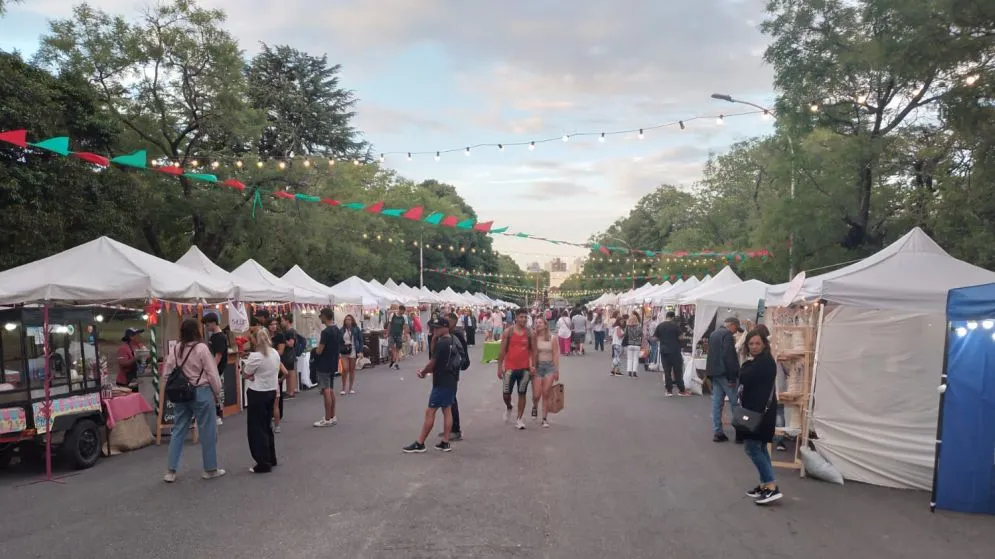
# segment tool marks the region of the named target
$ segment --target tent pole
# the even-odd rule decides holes
[[[930,503],[930,511],[935,513],[937,498],[937,489],[939,460],[942,442],[943,415],[946,389],[940,393],[938,411],[933,470]],[[943,361],[941,377],[941,386],[946,386],[948,383],[948,357],[950,334],[952,326],[952,322],[947,322],[944,334],[944,342]]]
[[[813,357],[812,374],[810,385],[809,400],[802,424],[802,440],[808,444],[814,405],[814,391],[816,384],[824,322],[824,317],[825,301],[821,300],[819,302],[818,329],[816,333],[816,340],[815,349]],[[804,461],[799,472],[801,477],[805,477]],[[796,447],[796,453],[800,453],[800,449]]]
[[[46,303],[43,307],[43,340],[44,368],[44,404],[47,426],[45,440],[45,452],[46,480],[52,481],[51,435],[53,426],[51,392],[50,348],[49,338],[50,332],[49,311],[49,307]]]

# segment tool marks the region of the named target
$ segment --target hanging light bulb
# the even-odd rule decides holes
[[[810,111],[814,113],[819,111],[820,107],[818,103],[813,102],[809,107]]]
[[[385,160],[385,154],[383,153],[381,153],[379,157],[379,160],[382,164]]]
[[[604,132],[603,131],[600,135],[599,140],[602,144],[603,143],[606,141],[606,136]]]
[[[644,139],[644,131],[643,129],[639,129],[637,137],[641,140]]]
[[[857,103],[862,105],[866,104],[868,97],[866,94],[859,94],[857,98]]]
[[[561,138],[563,142],[568,142],[569,140],[569,136],[565,134]]]
[[[237,160],[235,164],[237,168],[241,169],[243,167],[243,163],[241,160]]]
[[[723,125],[724,123],[724,115],[721,115],[721,114],[717,117],[716,122],[719,125]]]
[[[357,157],[357,159],[354,159],[353,162],[355,166],[359,166],[360,165],[360,161]]]
[[[435,161],[439,161],[440,159],[440,152],[437,151],[435,155]]]
[[[971,321],[967,322],[967,328],[970,330],[974,330],[978,328],[978,323],[975,321]]]
[[[504,151],[504,147],[503,144],[498,144],[498,149],[503,152]]]
[[[771,117],[770,113],[768,110],[764,109],[762,112],[762,115],[761,115],[764,120],[769,120]]]
[[[679,121],[678,123],[681,131],[685,130],[685,125],[683,121]]]
[[[309,166],[310,168],[311,164],[310,160],[306,159],[305,159],[303,163],[304,167],[308,168]]]
[[[409,153],[407,153],[407,160],[410,161],[412,160],[412,155],[409,151]]]
[[[470,147],[466,147],[464,152],[466,156],[470,156],[471,152]]]
[[[531,141],[529,145],[529,150],[531,151],[535,149],[536,145],[535,146],[535,141]]]
[[[973,86],[980,78],[981,77],[977,74],[973,74],[968,76],[965,78],[965,84],[969,86]]]
[[[282,170],[286,169],[286,164],[283,160],[278,163],[278,167],[281,171]]]
[[[264,164],[262,161],[257,161],[256,165],[258,169],[259,168],[263,168]]]
[[[191,166],[195,168],[198,167],[199,163],[196,159],[191,161]]]
[[[963,327],[957,327],[955,331],[956,333],[959,337],[963,337],[967,335],[967,329]]]
[[[995,325],[995,321],[988,319],[989,320],[984,320],[982,323],[982,327],[987,330],[991,330]]]
[[[330,158],[328,161],[328,166],[331,167],[335,165],[335,160],[334,158]]]
[[[221,164],[217,161],[213,161],[211,164],[211,166],[213,169],[217,169],[220,165]]]

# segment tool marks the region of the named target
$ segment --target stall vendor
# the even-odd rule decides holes
[[[140,338],[140,334],[144,332],[144,329],[127,328],[122,338],[122,342],[117,351],[118,373],[116,379],[116,385],[124,387],[129,387],[137,384],[138,363],[136,354],[137,350],[145,348]]]

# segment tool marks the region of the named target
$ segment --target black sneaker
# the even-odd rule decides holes
[[[634,378],[638,378],[638,376],[637,372],[634,372],[630,375]]]
[[[763,494],[763,487],[759,485],[754,488],[750,490],[745,493],[747,497],[754,499],[760,498]]]
[[[460,432],[451,432],[450,435],[450,441],[457,441],[462,440],[462,436]],[[437,437],[441,438],[444,436],[444,432],[439,432]]]
[[[535,407],[533,407],[531,411],[531,417],[534,419],[538,418],[538,409]]]
[[[781,499],[784,496],[776,486],[772,489],[764,489],[761,494],[754,502],[758,505],[766,505]]]
[[[716,433],[713,437],[713,442],[719,443],[724,442],[726,442],[730,439],[723,433]]]
[[[442,441],[437,444],[434,448],[442,452],[449,452],[452,450],[451,446],[449,442]],[[424,446],[421,447],[424,449]]]
[[[403,453],[422,453],[426,452],[426,446],[423,444],[416,441],[407,446],[402,448]]]

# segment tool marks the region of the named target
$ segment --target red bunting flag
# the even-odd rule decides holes
[[[0,132],[0,141],[6,142],[22,148],[27,148],[27,130],[14,130],[12,131]]]
[[[274,196],[280,198],[286,199],[293,200],[295,199],[294,195],[287,192],[280,190],[282,191],[277,191],[273,193]]]
[[[489,232],[493,224],[493,221],[486,221],[488,222],[478,223],[472,228],[476,231],[485,232]]]
[[[108,167],[110,164],[108,158],[89,152],[76,152],[71,154],[72,157],[80,159],[101,167]]]
[[[447,216],[441,221],[441,225],[448,227],[455,228],[458,222],[458,218],[454,216]]]
[[[379,214],[383,209],[385,205],[384,201],[379,201],[372,205],[368,206],[364,211],[375,214]]]
[[[606,246],[602,245],[598,248],[600,252],[606,255],[610,255],[611,253],[609,249]]]
[[[236,189],[240,191],[244,191],[247,186],[243,183],[234,179],[227,179],[222,184]]]
[[[424,210],[423,206],[417,206],[411,208],[401,215],[403,216],[401,217],[411,220],[417,221],[421,220]]]
[[[337,200],[326,198],[321,198],[321,203],[328,205],[333,207],[341,204],[341,202]]]
[[[180,176],[184,173],[183,169],[177,166],[166,166],[156,169],[160,172],[174,176]]]

